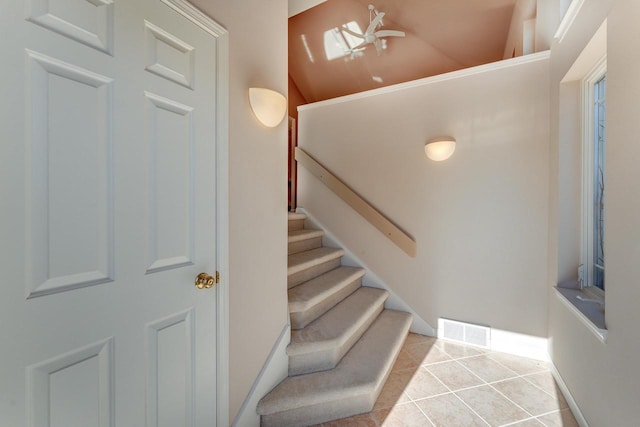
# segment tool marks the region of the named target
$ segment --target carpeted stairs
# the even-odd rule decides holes
[[[371,411],[407,335],[412,321],[410,314],[383,308],[389,294],[384,290],[362,286],[363,269],[341,265],[342,249],[322,247],[323,231],[304,228],[305,214],[289,213],[288,293],[291,329],[291,342],[287,349],[289,360],[289,376],[260,401],[257,408],[263,426],[307,426]]]

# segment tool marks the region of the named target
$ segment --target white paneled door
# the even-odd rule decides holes
[[[0,425],[8,427],[180,427],[216,426],[217,402],[217,287],[198,289],[194,282],[200,272],[216,277],[217,263],[217,145],[220,141],[220,39],[214,23],[202,24],[178,12],[180,0],[0,0],[0,281]]]

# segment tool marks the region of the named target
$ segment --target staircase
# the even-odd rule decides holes
[[[289,360],[289,376],[260,401],[257,408],[263,426],[308,426],[371,411],[408,333],[412,320],[410,314],[383,308],[389,294],[384,290],[362,286],[363,269],[340,265],[343,249],[322,247],[322,230],[304,229],[305,214],[289,213],[288,289],[291,330],[291,342],[287,349]]]

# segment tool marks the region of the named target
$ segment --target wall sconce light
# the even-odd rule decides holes
[[[262,124],[268,127],[276,127],[282,120],[286,112],[287,102],[285,97],[281,94],[273,90],[262,88],[249,88],[249,94],[250,104],[254,114]]]
[[[425,145],[424,148],[426,156],[430,159],[434,161],[442,161],[447,159],[454,153],[456,145],[456,140],[452,137],[440,137],[429,140]]]

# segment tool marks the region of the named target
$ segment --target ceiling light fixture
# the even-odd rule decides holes
[[[360,44],[350,49],[350,53],[353,55],[365,49],[369,44],[373,44],[379,56],[386,47],[386,40],[382,37],[405,37],[405,32],[396,30],[375,30],[383,25],[382,20],[386,13],[377,11],[373,5],[369,5],[368,7],[370,18],[370,23],[363,35],[354,31],[344,24],[341,29],[343,32],[363,41]]]
[[[428,158],[434,161],[442,161],[448,159],[454,153],[456,146],[456,140],[452,137],[447,136],[445,137],[440,137],[432,139],[427,142],[424,147],[425,153]]]
[[[278,92],[264,88],[249,88],[249,98],[252,111],[261,123],[268,127],[275,127],[281,122],[285,115],[287,106],[286,98]]]

